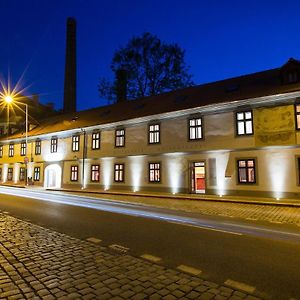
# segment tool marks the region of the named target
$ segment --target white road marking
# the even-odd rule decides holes
[[[124,253],[128,252],[129,248],[125,247],[121,245],[115,244],[111,245],[110,244],[109,248],[119,252]]]
[[[256,288],[252,286],[248,285],[247,284],[236,281],[229,279],[225,281],[224,284],[233,288],[236,289],[244,291],[248,293],[252,293],[254,292]]]
[[[186,273],[196,276],[202,273],[203,272],[199,269],[194,268],[189,266],[183,265],[179,265],[178,267],[177,265],[177,269]]]
[[[1,212],[4,214],[9,214],[9,212],[5,211]]]
[[[144,254],[142,255],[141,256],[141,257],[149,261],[156,263],[162,260],[160,259],[162,258],[148,254]]]
[[[229,231],[217,229],[203,226],[190,224],[184,223],[182,223],[171,221],[168,222],[171,223],[179,225],[183,225],[185,226],[197,228],[214,231],[225,233],[236,235],[242,236],[243,234],[241,233]]]
[[[92,237],[88,238],[86,240],[93,243],[97,244],[101,242],[102,240]]]

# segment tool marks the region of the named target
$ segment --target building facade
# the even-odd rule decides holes
[[[24,163],[26,144],[22,132],[0,140],[0,179],[2,183],[23,183],[27,172],[29,182],[49,188],[90,188],[108,191],[121,190],[135,192],[176,193],[188,193],[218,195],[240,195],[279,198],[300,198],[300,84],[299,80],[300,64],[295,59],[290,61],[280,68],[171,92],[157,96],[120,103],[104,107],[53,117],[45,120],[38,126],[29,132],[27,148],[28,164]]]

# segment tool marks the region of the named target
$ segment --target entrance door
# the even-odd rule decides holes
[[[61,186],[61,177],[62,173],[61,168],[58,164],[54,164],[46,167],[45,170],[44,187],[47,188],[60,188]]]
[[[205,162],[194,162],[192,165],[192,192],[197,193],[205,193],[206,186],[205,173]]]

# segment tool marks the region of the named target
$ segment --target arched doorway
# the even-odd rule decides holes
[[[57,164],[54,164],[50,165],[45,168],[44,187],[45,188],[61,188],[61,178],[62,172],[61,167]]]

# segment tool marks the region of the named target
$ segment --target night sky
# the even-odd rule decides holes
[[[300,1],[280,0],[250,0],[241,1],[221,0],[217,1],[187,0],[71,0],[12,0],[8,1],[0,0],[0,30],[0,77],[6,79],[9,71],[14,84],[26,68],[23,80],[23,86],[31,85],[26,94],[40,93],[42,103],[54,102],[57,109],[61,108],[63,99],[65,44],[65,25],[67,16],[74,16],[77,21],[77,105],[80,110],[107,104],[98,97],[97,84],[101,76],[111,77],[110,64],[114,51],[120,46],[125,45],[132,36],[148,31],[156,35],[166,42],[177,43],[186,51],[186,61],[189,66],[195,83],[200,84],[221,79],[278,67],[285,63],[290,56],[300,60]]]

